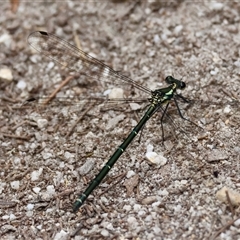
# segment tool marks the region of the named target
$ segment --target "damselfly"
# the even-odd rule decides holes
[[[124,83],[135,87],[144,92],[149,94],[149,99],[148,97],[149,105],[147,111],[136,126],[130,133],[120,146],[119,146],[99,173],[86,189],[83,194],[80,195],[73,205],[73,210],[77,211],[92,192],[100,183],[104,178],[128,146],[150,118],[158,111],[162,111],[161,122],[162,133],[163,131],[163,126],[162,121],[167,111],[170,101],[174,101],[181,118],[194,124],[194,123],[184,117],[183,116],[177,103],[177,98],[186,99],[176,92],[177,88],[181,90],[185,88],[185,83],[170,76],[166,77],[165,81],[168,85],[167,87],[158,89],[153,91],[142,86],[128,77],[119,73],[107,65],[67,42],[58,37],[48,33],[39,31],[30,34],[28,38],[29,44],[38,51],[58,63],[72,70],[80,73],[85,76],[92,78],[98,81],[109,81],[113,84],[119,84]]]

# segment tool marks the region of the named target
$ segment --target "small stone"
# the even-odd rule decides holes
[[[148,197],[147,197],[142,200],[142,204],[145,205],[149,205],[157,201],[157,200],[156,196],[150,196]]]
[[[41,190],[41,188],[39,187],[34,187],[33,190],[37,195]]]
[[[231,112],[231,108],[230,105],[228,105],[224,108],[223,112],[226,114],[230,113]]]
[[[121,121],[125,118],[125,115],[123,114],[121,114],[115,117],[110,119],[107,124],[106,129],[108,131],[112,129]]]
[[[138,222],[136,218],[132,216],[128,217],[127,221],[130,228],[130,229],[134,229],[138,226]]]
[[[11,221],[16,219],[16,216],[14,214],[10,214],[9,219]]]
[[[238,60],[234,62],[234,64],[236,67],[240,67],[240,60]]]
[[[160,155],[155,152],[147,152],[145,156],[146,156],[146,157],[151,163],[159,166],[163,166],[167,163],[167,159],[161,155]]]
[[[27,85],[25,81],[21,80],[19,82],[18,80],[17,86],[19,89],[24,90],[25,89]]]
[[[101,231],[101,235],[105,237],[108,237],[109,236],[109,232],[105,229],[104,229]]]
[[[10,82],[13,80],[13,76],[11,70],[8,68],[3,68],[1,69],[0,70],[0,78],[6,80]]]
[[[1,34],[0,39],[0,43],[4,43],[7,48],[9,49],[12,43],[12,39],[11,35],[10,35],[6,33],[5,34]]]
[[[210,5],[210,9],[212,10],[216,10],[217,11],[222,10],[222,9],[224,6],[224,4],[219,2],[212,2]]]
[[[220,161],[228,158],[228,156],[222,151],[217,149],[213,149],[208,153],[207,157],[207,161],[209,162]]]
[[[46,119],[38,119],[37,122],[38,127],[41,129],[46,128],[48,124],[48,120]]]
[[[54,62],[49,62],[47,66],[47,70],[51,70],[54,66],[55,65]]]
[[[131,103],[129,104],[132,110],[134,111],[138,110],[142,108],[139,104],[132,102],[134,103]]]
[[[50,195],[48,196],[53,196],[55,193],[55,189],[53,185],[49,185],[48,187],[47,185],[47,193]]]
[[[160,43],[160,39],[159,35],[155,34],[157,35],[154,35],[154,42],[156,45]]]
[[[64,153],[64,157],[67,159],[69,159],[74,158],[74,154],[71,153],[67,151]]]
[[[83,165],[79,168],[79,174],[82,176],[86,174],[90,171],[91,171],[95,163],[95,160],[91,159],[87,159]]]
[[[34,206],[34,204],[28,204],[26,208],[28,210],[26,211],[30,211],[33,210]]]
[[[174,33],[175,35],[179,35],[181,32],[183,28],[183,25],[179,25],[174,28]]]
[[[43,169],[44,168],[39,168],[41,169],[32,172],[31,175],[31,181],[37,181],[42,173]]]
[[[12,189],[18,190],[20,185],[20,182],[18,181],[12,181],[11,184]]]
[[[147,151],[145,155],[146,157],[150,162],[151,163],[156,165],[161,166],[165,165],[167,163],[167,159],[161,155],[156,153],[157,152],[153,152],[153,147],[150,143],[147,147]]]
[[[223,187],[223,188],[219,190],[216,194],[217,199],[224,203],[229,204],[228,197],[227,199],[227,194],[228,194],[230,201],[232,205],[237,207],[240,206],[240,193],[227,187]]]
[[[123,99],[124,96],[124,92],[122,88],[113,88],[109,94],[108,95],[109,99]]]
[[[57,233],[53,239],[56,240],[65,240],[69,239],[69,233],[64,231],[65,230],[61,230],[61,231]]]
[[[126,178],[129,178],[135,175],[136,173],[133,171],[131,170],[127,172]]]

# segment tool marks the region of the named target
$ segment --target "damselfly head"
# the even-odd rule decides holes
[[[186,84],[182,81],[176,79],[171,76],[167,76],[165,79],[165,80],[167,84],[176,84],[176,87],[179,89],[184,89],[186,86]]]
[[[179,81],[179,86],[177,86],[181,89],[184,89],[186,86],[185,82]]]

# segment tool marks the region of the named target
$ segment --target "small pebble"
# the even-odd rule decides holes
[[[41,129],[46,128],[48,124],[48,120],[46,119],[38,119],[37,122],[38,127]]]
[[[223,111],[226,115],[227,114],[231,112],[231,108],[228,104],[224,109]]]
[[[67,151],[64,153],[64,157],[67,159],[69,159],[74,158],[74,154],[71,153]]]
[[[25,89],[27,85],[25,81],[21,80],[19,82],[18,80],[17,86],[19,89],[24,90]]]
[[[4,68],[0,69],[0,79],[2,79],[6,80],[10,82],[13,80],[13,76],[11,70],[8,68]]]
[[[65,240],[69,239],[69,233],[64,231],[64,230],[59,231],[61,232],[56,233],[55,238],[54,236],[53,240]]]
[[[12,181],[11,184],[12,189],[18,190],[20,185],[20,182],[18,181]]]
[[[109,236],[109,232],[105,229],[104,228],[101,232],[101,235],[104,237],[108,237]]]
[[[95,160],[91,159],[87,159],[83,165],[79,168],[79,174],[82,176],[86,174],[90,171],[91,171],[95,164]]]
[[[129,178],[130,178],[136,174],[134,171],[130,170],[129,172],[128,170],[126,177]]]
[[[41,188],[39,187],[34,187],[33,189],[33,193],[34,191],[37,195],[41,190]]]
[[[145,205],[149,205],[157,201],[157,200],[156,196],[150,196],[148,197],[147,197],[142,200],[142,204]]]
[[[124,92],[122,88],[113,88],[108,95],[109,99],[122,99],[124,96]]]
[[[121,121],[125,118],[125,115],[123,114],[121,114],[115,117],[110,119],[107,124],[106,129],[107,131],[111,130]]]
[[[34,206],[34,204],[28,204],[26,208],[27,211],[29,211],[33,210]]]
[[[48,196],[53,196],[55,193],[55,189],[53,185],[49,185],[48,187],[47,185],[47,193],[50,195]]]
[[[31,175],[31,181],[37,181],[42,173],[43,169],[44,168],[39,168],[41,169],[32,172]]]
[[[174,33],[175,35],[179,35],[181,32],[183,28],[183,25],[179,25],[174,28]]]
[[[224,6],[224,4],[219,2],[213,2],[215,1],[211,2],[211,4],[209,6],[211,10],[216,10],[217,11],[222,10],[222,9]]]
[[[237,207],[240,206],[240,193],[225,186],[226,187],[224,187],[217,192],[216,195],[217,199],[224,203],[229,204],[227,197],[226,191],[227,192],[232,205]]]

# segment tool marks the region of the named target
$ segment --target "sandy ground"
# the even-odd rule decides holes
[[[0,157],[1,164],[0,195],[0,239],[240,239],[239,201],[240,173],[239,165],[240,157],[240,109],[239,104],[240,90],[240,4],[237,0],[223,3],[212,1],[177,1],[170,3],[162,1],[94,1],[21,2],[17,12],[12,14],[9,1],[1,1],[0,14]],[[140,141],[136,138],[100,185],[86,201],[76,214],[72,212],[72,205],[76,198],[87,186],[143,115],[147,102],[136,101],[138,105],[123,101],[116,101],[104,103],[97,100],[114,86],[123,90],[125,98],[145,99],[151,97],[145,93],[134,89],[132,85],[104,81],[96,83],[82,74],[74,75],[69,83],[63,87],[54,99],[44,106],[40,102],[58,87],[60,83],[73,75],[72,71],[62,67],[32,49],[27,42],[28,34],[38,30],[48,31],[77,46],[130,77],[140,84],[152,90],[166,86],[163,79],[169,74],[187,83],[181,94],[191,100],[188,104],[178,101],[183,116],[196,123],[199,127],[180,118],[174,104],[169,105],[168,117],[164,122],[165,140],[163,144],[159,112],[144,126]],[[167,162],[163,166],[149,162],[146,158],[146,151],[151,145],[158,157]],[[224,187],[229,190],[218,197],[217,192]],[[37,101],[25,102],[29,97],[34,97]]]

